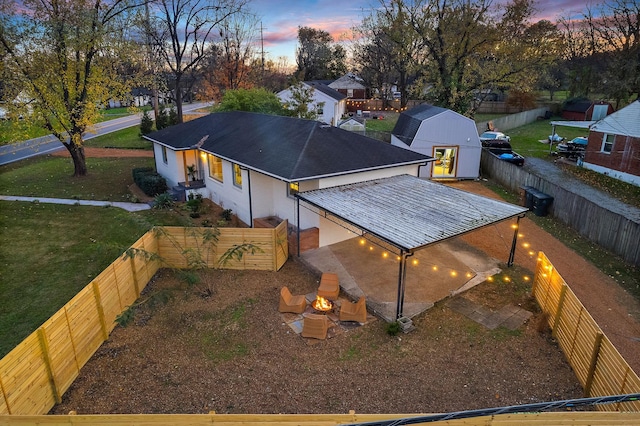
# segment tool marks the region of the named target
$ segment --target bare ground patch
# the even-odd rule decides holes
[[[581,397],[582,390],[561,352],[546,329],[539,331],[540,314],[530,297],[525,283],[485,282],[464,295],[493,309],[509,302],[534,312],[532,319],[515,332],[502,328],[489,330],[440,304],[414,319],[414,332],[393,337],[386,333],[384,321],[376,321],[314,344],[294,333],[284,322],[277,310],[280,286],[286,285],[295,293],[309,293],[317,288],[318,278],[296,259],[290,259],[280,272],[234,271],[208,271],[201,284],[188,286],[169,270],[160,271],[146,290],[132,323],[126,327],[118,327],[83,369],[74,383],[51,413],[60,415],[75,409],[79,414],[100,413],[205,413],[214,410],[219,413],[345,413],[351,410],[362,413],[394,413],[441,412]],[[150,294],[171,294],[169,303],[152,306]]]

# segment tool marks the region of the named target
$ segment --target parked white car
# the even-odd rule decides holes
[[[482,133],[480,136],[480,140],[482,141],[503,140],[509,142],[510,142],[510,137],[501,132],[493,131],[489,131]]]

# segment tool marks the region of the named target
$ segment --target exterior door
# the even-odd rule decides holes
[[[457,164],[457,159],[458,147],[433,147],[433,157],[437,159],[432,164],[432,178],[452,178],[456,176]]]

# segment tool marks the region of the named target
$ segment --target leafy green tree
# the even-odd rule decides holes
[[[261,88],[254,88],[252,89],[245,89],[227,90],[224,95],[221,101],[216,108],[217,111],[244,111],[261,113],[275,115],[286,115],[281,103],[277,96],[273,93]]]
[[[283,107],[287,111],[288,115],[299,118],[315,120],[318,118],[318,114],[313,97],[315,91],[314,87],[306,85],[300,82],[290,87],[290,91],[291,95],[288,101],[284,102]],[[320,103],[317,107],[322,109],[324,107],[324,103]]]
[[[556,27],[548,21],[530,22],[533,15],[533,0],[513,0],[506,4],[495,4],[489,0],[380,0],[380,4],[365,21],[365,30],[361,32],[367,37],[363,41],[371,52],[375,44],[385,47],[375,55],[359,55],[370,69],[376,66],[372,61],[387,54],[384,70],[391,69],[396,77],[398,86],[405,87],[414,75],[418,77],[410,88],[413,93],[428,100],[437,105],[468,115],[473,115],[478,105],[473,102],[475,93],[488,89],[507,88],[514,86],[531,91],[541,69],[558,60],[562,38]]]
[[[96,0],[89,2],[78,0],[59,1],[55,0],[23,0],[17,9],[18,2],[3,1],[0,16],[0,56],[5,57],[23,87],[23,92],[29,101],[24,107],[25,117],[42,121],[47,129],[58,138],[69,152],[74,165],[74,176],[86,176],[87,170],[84,149],[83,133],[98,120],[100,106],[113,97],[123,97],[128,88],[116,74],[114,64],[119,63],[118,56],[122,51],[115,42],[115,38],[128,35],[130,13],[143,1],[127,0]]]
[[[296,51],[297,70],[296,73],[299,79],[303,81],[335,79],[346,73],[346,53],[343,47],[338,45],[333,45],[334,41],[328,32],[308,27],[298,27],[298,41],[299,45]]]

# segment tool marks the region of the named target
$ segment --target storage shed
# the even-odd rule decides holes
[[[420,177],[428,177],[436,179],[475,179],[479,177],[481,152],[482,148],[475,122],[471,119],[451,110],[427,104],[423,104],[402,112],[392,132],[391,144],[436,158],[435,162],[430,163],[420,171]]]

